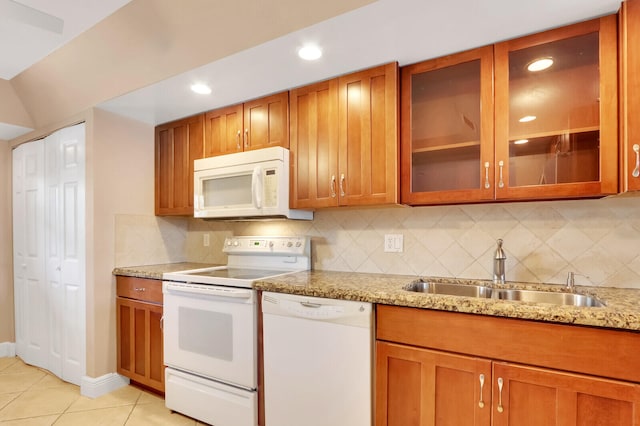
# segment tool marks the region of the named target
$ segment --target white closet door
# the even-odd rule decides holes
[[[48,331],[46,327],[48,305],[45,276],[44,231],[44,141],[40,140],[17,147],[14,153],[13,167],[14,181],[13,197],[14,259],[14,278],[16,322],[16,353],[28,363],[39,366],[46,366],[48,357]]]
[[[57,181],[57,201],[50,200],[50,209],[56,211],[55,216],[57,233],[56,238],[57,244],[48,245],[47,262],[55,280],[50,282],[50,300],[53,307],[50,311],[50,324],[57,323],[51,335],[50,355],[52,364],[58,364],[62,373],[58,375],[66,381],[80,385],[81,378],[85,373],[85,335],[86,327],[85,304],[85,153],[85,125],[81,124],[55,132],[52,136],[56,138],[51,145],[55,147],[55,153],[47,157],[46,163],[56,157]]]
[[[86,371],[85,258],[85,125],[81,124],[58,131],[42,140],[21,145],[13,151],[14,243],[14,267],[16,318],[16,353],[28,363],[47,369],[66,381],[80,385],[81,378]]]

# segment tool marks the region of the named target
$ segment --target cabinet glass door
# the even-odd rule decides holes
[[[402,145],[403,173],[402,178],[403,202],[411,204],[436,204],[441,202],[466,201],[477,199],[489,199],[493,197],[492,121],[491,78],[492,48],[482,48],[405,67],[402,71]]]
[[[604,91],[609,90],[607,63],[603,55],[609,55],[602,47],[599,20],[596,20],[496,45],[496,142],[497,150],[496,163],[498,199],[503,188],[529,190],[528,199],[534,190],[544,197],[574,196],[581,192],[595,191],[594,196],[603,191],[597,187],[603,179],[601,164],[604,148],[616,150],[615,123],[613,135],[604,130],[612,121],[604,118],[609,104]],[[611,48],[614,57],[610,59],[615,71],[615,42]],[[510,196],[518,197],[520,193],[511,191]]]

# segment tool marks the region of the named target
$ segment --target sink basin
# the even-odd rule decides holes
[[[484,286],[447,283],[441,283],[417,281],[404,288],[407,289],[405,290],[416,292],[435,294],[459,296],[485,298],[490,298],[492,293],[492,288]]]
[[[494,289],[490,287],[478,285],[470,285],[450,283],[442,283],[417,281],[404,288],[405,290],[422,293],[482,298],[539,303],[566,306],[589,307],[601,307],[606,306],[602,302],[590,296],[572,293],[533,290],[511,289]]]
[[[603,303],[592,297],[573,293],[540,291],[532,290],[521,290],[502,289],[494,291],[496,299],[550,304],[570,306],[587,307],[604,307]]]

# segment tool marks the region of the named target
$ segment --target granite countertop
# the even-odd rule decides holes
[[[222,266],[224,265],[206,263],[184,262],[177,263],[149,265],[122,267],[116,267],[111,274],[116,275],[162,280],[162,274],[166,272],[172,272],[218,266]]]
[[[328,298],[364,301],[373,303],[440,310],[456,312],[580,325],[640,331],[640,290],[608,287],[598,287],[576,286],[576,293],[595,297],[604,303],[605,307],[578,307],[481,298],[425,294],[408,291],[404,288],[420,278],[413,275],[396,275],[322,271],[305,271],[254,282],[254,288],[259,290]],[[124,267],[115,268],[112,274],[143,278],[162,279],[163,272],[170,272],[216,266],[212,264],[183,262],[166,264]],[[563,286],[512,282],[498,286],[487,280],[476,280],[428,277],[423,277],[424,280],[453,283],[482,285],[492,287],[555,291],[563,291]]]
[[[596,287],[576,286],[576,293],[595,297],[604,303],[605,307],[578,307],[481,298],[426,294],[403,290],[407,286],[420,278],[411,276],[321,271],[305,271],[255,282],[253,287],[260,290],[311,296],[362,301],[374,303],[513,318],[640,331],[640,290],[605,287]],[[508,283],[498,287],[534,290],[563,291],[563,286],[525,283]],[[477,284],[496,288],[491,281],[427,277],[423,277],[425,281],[430,281],[466,284]]]

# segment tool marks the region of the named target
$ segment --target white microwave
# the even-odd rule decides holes
[[[309,220],[313,219],[313,211],[295,210],[289,208],[289,182],[290,170],[288,149],[281,147],[271,147],[262,149],[223,155],[195,160],[194,165],[194,217],[214,219],[250,219],[283,218]]]

